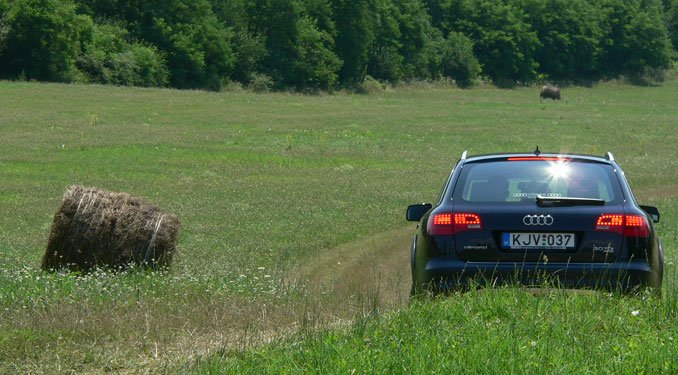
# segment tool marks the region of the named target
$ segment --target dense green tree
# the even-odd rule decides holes
[[[146,46],[140,43],[129,42],[127,30],[117,25],[109,24],[93,25],[90,39],[85,42],[81,54],[77,60],[77,68],[86,75],[86,80],[98,83],[137,86],[165,86],[168,82],[169,73],[163,56],[154,46]]]
[[[467,87],[472,85],[474,81],[479,78],[482,70],[479,62],[473,52],[473,43],[469,38],[460,33],[452,32],[447,37],[438,41],[438,55],[440,59],[435,69],[439,72],[434,76],[439,76],[452,78],[461,87]]]
[[[337,55],[335,42],[337,34],[337,30],[331,2],[327,0],[302,0],[305,16],[297,24],[298,41],[297,50],[297,60],[295,64],[297,71],[297,84],[314,88],[328,88],[335,85],[338,81],[339,71],[344,63]]]
[[[168,65],[171,72],[171,82],[174,87],[186,88],[199,87],[217,89],[221,87],[222,81],[229,78],[235,61],[231,42],[233,35],[232,31],[219,22],[211,9],[211,5],[206,0],[176,0],[169,2],[156,0],[145,4],[146,13],[144,20],[150,19],[150,23],[145,20],[142,28],[147,41],[155,45],[162,51],[167,54]]]
[[[297,22],[302,15],[303,5],[296,1],[278,0],[254,0],[249,2],[247,10],[251,25],[254,31],[265,38],[267,53],[262,62],[262,72],[270,76],[280,88],[289,85],[294,81],[293,64],[296,53]]]
[[[649,70],[668,68],[671,54],[670,40],[662,15],[661,7],[658,1],[647,0],[643,1],[637,0],[618,1],[612,0],[604,0],[599,4],[603,17],[602,28],[604,33],[603,58],[604,62],[602,71],[605,76],[615,77],[621,74],[625,74],[634,76],[642,74]]]
[[[261,65],[268,52],[266,44],[266,37],[256,32],[248,15],[246,2],[242,0],[210,0],[213,11],[221,23],[233,30],[232,46],[235,60],[231,76],[232,80],[248,84],[255,75],[261,71]]]
[[[666,14],[666,20],[667,30],[671,39],[674,51],[678,50],[678,0],[671,0],[665,10]]]
[[[655,5],[638,11],[624,29],[625,36],[623,46],[627,52],[625,60],[623,64],[624,72],[631,75],[642,75],[649,70],[665,69],[670,67],[672,50],[670,38],[663,22],[659,6]]]
[[[334,40],[337,34],[337,30],[332,7],[330,0],[301,0],[305,11],[304,12],[307,16],[314,20],[315,28],[325,33]]]
[[[441,32],[432,26],[430,17],[424,4],[419,0],[406,0],[404,1],[394,1],[397,8],[396,16],[400,31],[400,35],[399,42],[400,46],[399,52],[403,58],[403,74],[405,79],[428,79],[432,78],[430,66],[434,64],[437,58],[436,41],[442,37]]]
[[[619,2],[612,0],[603,0],[598,6],[603,17],[601,27],[603,31],[604,35],[602,46],[603,50],[603,57],[601,65],[601,70],[604,76],[613,77],[624,73],[624,63],[628,56],[628,51],[624,48],[625,32],[625,26],[629,24],[633,17],[633,13],[637,11],[638,1],[635,0],[631,1]]]
[[[63,81],[80,81],[132,85],[219,89],[225,81],[233,80],[263,88],[330,89],[338,84],[351,86],[362,82],[367,74],[380,80],[395,82],[406,80],[452,78],[461,86],[471,85],[482,73],[500,84],[529,83],[542,74],[550,78],[570,80],[650,74],[669,68],[678,25],[678,0],[274,0],[0,0],[0,77]]]
[[[370,50],[374,44],[376,23],[374,9],[370,0],[332,0],[332,9],[337,30],[337,35],[335,39],[335,53],[344,62],[338,74],[340,81],[344,83],[353,84],[362,82],[366,73],[370,55]]]
[[[402,47],[401,37],[402,39],[401,26],[399,20],[399,10],[392,0],[380,0],[374,2],[373,7],[371,11],[374,15],[374,19],[373,44],[369,47],[366,71],[372,77],[379,80],[394,82],[400,81],[403,77],[403,68],[404,58],[400,51]]]
[[[116,20],[127,28],[132,38],[153,45],[166,56],[172,86],[180,88],[203,88],[218,89],[221,85],[222,81],[230,77],[235,63],[235,56],[232,44],[233,34],[232,30],[219,21],[213,11],[211,3],[207,0],[174,0],[170,1],[158,0],[79,0],[80,8],[85,12],[89,12],[96,19],[107,19]]]
[[[474,52],[483,67],[484,73],[498,83],[525,82],[530,82],[536,77],[538,65],[535,59],[536,52],[540,46],[537,34],[532,28],[525,13],[515,2],[503,1],[475,0],[449,0],[443,8],[444,12],[440,26],[447,32],[461,32],[470,37],[474,44]]]
[[[374,12],[376,16],[375,40],[370,52],[370,58],[368,68],[368,73],[375,78],[395,82],[402,80],[423,79],[429,79],[436,78],[440,72],[439,66],[442,59],[440,47],[443,39],[441,32],[432,26],[430,16],[427,12],[425,4],[419,0],[394,1],[390,0],[380,0],[375,3]]]
[[[529,21],[536,32],[541,44],[536,53],[535,57],[539,65],[540,72],[547,74],[550,78],[561,79],[591,78],[599,74],[602,51],[600,44],[603,34],[600,27],[601,21],[601,14],[588,0],[523,0],[522,5],[528,16]]]
[[[7,78],[21,78],[51,81],[69,81],[76,78],[75,62],[81,47],[81,36],[92,23],[91,19],[87,16],[77,14],[75,5],[71,1],[65,0],[16,0],[5,4],[6,9],[0,21],[0,76]]]
[[[315,20],[309,17],[302,17],[297,22],[297,30],[296,55],[293,65],[295,77],[294,81],[297,87],[301,88],[306,87],[326,89],[330,88],[337,82],[339,69],[341,65],[341,60],[332,52],[333,40],[327,32],[318,30],[315,23]]]
[[[304,2],[283,0],[254,0],[248,4],[248,16],[256,33],[265,37],[267,53],[262,61],[261,72],[271,77],[279,88],[291,87],[300,88],[308,87],[317,88],[328,88],[337,82],[338,72],[341,66],[341,61],[334,52],[333,25],[330,15],[331,10],[328,4],[320,1],[312,2],[309,10]]]

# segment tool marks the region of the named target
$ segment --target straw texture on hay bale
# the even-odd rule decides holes
[[[70,187],[65,194],[61,205],[55,215],[46,251],[42,258],[42,270],[53,270],[68,269],[74,271],[87,271],[95,267],[123,269],[131,265],[155,268],[165,268],[169,266],[176,249],[176,241],[180,225],[178,217],[163,212],[158,208],[142,199],[131,195],[75,185]]]

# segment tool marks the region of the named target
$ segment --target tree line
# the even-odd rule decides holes
[[[678,0],[0,0],[0,78],[184,88],[220,89],[231,82],[267,89],[323,90],[360,84],[367,76],[390,82],[451,79],[464,88],[484,76],[499,84],[520,84],[546,80],[563,81],[594,80],[624,76],[643,76],[671,68],[678,44]]]

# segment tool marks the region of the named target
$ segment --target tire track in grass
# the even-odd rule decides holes
[[[400,307],[408,302],[411,282],[410,265],[410,244],[414,228],[409,226],[380,233],[324,251],[316,257],[299,266],[292,274],[298,285],[304,285],[311,294],[327,296],[324,300],[331,302],[327,308],[337,308],[336,315],[343,315],[349,307],[347,302],[352,301],[368,303],[367,309],[388,309]]]
[[[162,368],[171,369],[190,368],[195,361],[203,360],[213,355],[225,355],[233,350],[247,350],[293,334],[299,330],[335,327],[350,324],[355,318],[372,313],[377,309],[382,312],[408,305],[411,280],[409,264],[410,260],[410,243],[414,229],[410,226],[380,233],[332,248],[322,250],[315,256],[305,260],[288,271],[283,281],[299,293],[289,299],[277,300],[273,298],[237,299],[230,301],[204,300],[205,310],[210,312],[210,317],[205,317],[205,324],[212,325],[212,329],[177,336],[172,346],[165,348],[162,358],[149,358],[144,371],[154,372]]]

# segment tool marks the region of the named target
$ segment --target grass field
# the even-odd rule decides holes
[[[319,95],[224,93],[70,85],[0,82],[0,373],[197,372],[352,372],[414,372],[434,369],[530,372],[636,372],[677,371],[678,255],[678,79],[652,88],[612,83],[564,89],[562,102],[539,102],[537,88],[460,90],[441,86],[408,87],[371,95]],[[544,151],[602,154],[611,150],[624,168],[640,203],[659,206],[663,219],[656,227],[664,242],[666,261],[663,300],[649,296],[621,297],[603,294],[537,293],[513,289],[459,295],[443,300],[409,304],[409,239],[415,227],[403,220],[406,204],[433,200],[460,152],[532,151],[537,144]],[[54,214],[68,185],[81,184],[143,196],[182,219],[178,256],[170,273],[130,272],[118,275],[101,272],[83,276],[40,273],[39,266]]]

